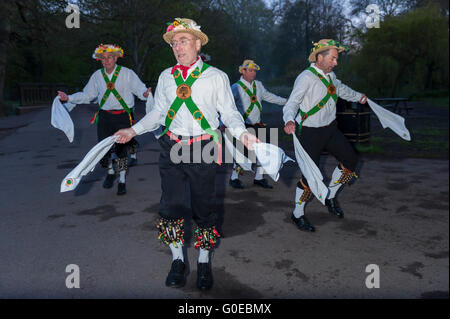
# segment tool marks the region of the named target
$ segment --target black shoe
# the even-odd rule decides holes
[[[126,185],[125,183],[121,183],[119,182],[118,184],[118,188],[117,195],[122,195],[126,194]]]
[[[127,165],[129,167],[136,166],[137,164],[137,158],[130,158]]]
[[[332,198],[330,199],[326,199],[325,202],[329,212],[330,213],[338,217],[338,218],[342,218],[344,217],[344,213],[341,208],[340,208],[336,198]]]
[[[211,267],[211,266],[210,262],[206,263],[198,263],[197,266],[197,288],[204,291],[207,290],[211,289],[213,282]]]
[[[108,189],[112,187],[116,176],[114,175],[116,174],[107,174],[107,175],[104,181],[103,186],[104,188]]]
[[[166,279],[165,283],[167,287],[179,288],[184,286],[185,284],[185,269],[186,267],[184,262],[179,259],[177,259],[172,262],[171,268]]]
[[[297,218],[293,215],[291,215],[291,218],[294,223],[300,230],[304,231],[315,232],[315,228],[314,227],[308,220],[304,215],[298,218]]]
[[[229,184],[234,188],[239,189],[243,189],[244,187],[242,183],[239,179],[237,179],[231,180],[230,178]]]
[[[271,189],[273,188],[273,186],[269,184],[268,183],[266,179],[262,179],[260,180],[254,180],[254,185],[258,185],[264,188]]]

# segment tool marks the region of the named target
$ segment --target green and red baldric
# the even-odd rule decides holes
[[[328,76],[329,80],[329,83],[326,79],[322,74],[318,73],[316,69],[312,67],[308,67],[307,69],[317,76],[327,88],[327,93],[325,97],[317,104],[311,109],[307,112],[304,112],[300,109],[301,120],[299,126],[299,135],[301,132],[301,130],[303,122],[310,116],[316,113],[324,107],[330,98],[330,97],[336,102],[337,102],[338,96],[336,90],[336,88],[333,83],[330,76]]]

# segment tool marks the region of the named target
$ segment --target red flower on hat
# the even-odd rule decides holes
[[[169,32],[175,29],[176,28],[172,25],[169,25],[167,28],[166,32]]]

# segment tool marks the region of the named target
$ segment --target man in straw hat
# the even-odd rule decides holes
[[[59,99],[63,102],[70,102],[76,104],[88,104],[96,98],[99,102],[99,109],[91,120],[91,123],[97,123],[97,129],[98,141],[102,140],[120,129],[132,126],[134,119],[134,98],[133,94],[142,100],[146,100],[151,93],[151,88],[147,89],[145,85],[139,78],[134,71],[125,67],[116,64],[119,57],[123,57],[123,49],[116,45],[102,44],[96,48],[92,58],[102,61],[103,68],[93,73],[83,91],[71,95],[58,91]],[[117,157],[117,165],[119,173],[119,179],[117,195],[126,195],[127,149],[128,147],[132,156],[131,159],[135,163],[136,145],[137,141],[133,140],[128,145],[116,144],[103,158],[100,163],[107,171],[106,179],[103,184],[103,188],[111,188],[116,177],[112,159],[113,150]]]
[[[239,67],[239,72],[242,78],[232,85],[232,90],[238,110],[240,111],[245,121],[246,127],[252,127],[257,133],[261,127],[265,133],[266,124],[261,122],[262,107],[261,103],[263,100],[272,103],[280,105],[286,105],[287,99],[278,96],[266,90],[261,81],[255,80],[257,73],[261,68],[252,60],[246,59]],[[256,164],[256,172],[253,184],[266,188],[273,188],[263,176],[264,171],[258,161]],[[234,188],[243,189],[242,183],[239,179],[239,175],[242,174],[242,168],[237,164],[233,162],[233,171],[229,183]]]
[[[344,214],[336,199],[336,194],[339,189],[350,181],[355,175],[354,171],[357,163],[357,157],[355,152],[346,137],[338,130],[336,120],[336,103],[338,96],[343,99],[364,104],[367,100],[366,95],[355,91],[343,84],[332,71],[337,64],[338,54],[348,48],[336,41],[329,39],[324,39],[314,44],[309,57],[310,67],[303,71],[297,78],[287,104],[283,108],[284,129],[287,134],[293,134],[296,130],[294,119],[299,123],[298,133],[300,143],[318,167],[321,151],[326,150],[336,157],[339,162],[333,173],[329,186],[329,194],[325,202],[330,213],[342,219]],[[304,215],[304,206],[311,196],[311,191],[306,180],[302,177],[297,184],[295,199],[295,208],[293,212],[292,219],[299,229],[305,231],[315,231],[314,227]]]
[[[194,233],[194,247],[199,249],[199,256],[197,266],[197,286],[201,291],[212,288],[212,278],[210,258],[210,252],[216,245],[219,234],[216,229],[217,217],[215,207],[215,180],[217,165],[214,161],[206,161],[204,155],[210,145],[220,149],[220,142],[218,138],[219,115],[234,137],[238,138],[246,147],[253,149],[254,143],[259,142],[256,137],[247,132],[242,118],[236,108],[227,75],[218,69],[203,62],[199,56],[200,48],[208,42],[208,37],[192,19],[177,18],[169,23],[163,38],[171,47],[178,63],[173,67],[165,70],[160,74],[155,93],[155,102],[153,110],[130,129],[124,129],[117,132],[118,142],[127,142],[134,136],[155,130],[161,125],[165,128],[159,140],[161,148],[159,166],[161,179],[162,195],[159,210],[160,218],[157,223],[159,238],[162,242],[169,245],[173,255],[171,268],[166,279],[166,287],[182,287],[185,283],[185,267],[183,250],[184,240],[184,219],[187,213],[185,205],[187,199],[190,203],[193,217],[197,224],[197,228]],[[176,154],[170,150],[178,149],[180,144],[192,156],[201,155],[201,159],[192,164],[190,159],[175,160]],[[186,183],[190,189],[190,198],[187,198]]]

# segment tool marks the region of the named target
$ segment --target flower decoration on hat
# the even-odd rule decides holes
[[[166,42],[170,44],[172,38],[176,33],[181,32],[185,32],[190,33],[197,37],[202,41],[202,45],[204,45],[208,42],[208,38],[206,34],[201,31],[201,27],[193,20],[186,18],[175,18],[172,22],[167,23],[166,33],[162,36]]]
[[[124,56],[124,52],[122,48],[121,47],[117,45],[107,44],[100,44],[95,50],[93,56],[94,59],[99,60],[100,60],[100,55],[103,53],[107,52],[111,52],[115,53],[120,57],[122,58]]]
[[[337,41],[330,39],[323,39],[318,42],[313,42],[313,47],[311,50],[308,60],[311,62],[316,62],[316,55],[321,52],[325,51],[329,49],[337,49],[339,53],[343,51],[348,50],[348,46],[344,45]]]
[[[253,60],[245,60],[239,67],[239,72],[242,73],[242,70],[245,69],[253,69],[257,71],[261,70],[260,69],[260,66],[256,64]]]

